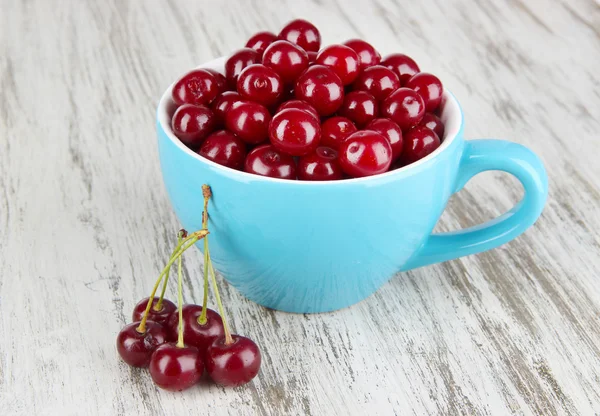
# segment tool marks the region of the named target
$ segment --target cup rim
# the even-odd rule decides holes
[[[170,121],[169,108],[172,104],[171,94],[175,81],[164,91],[157,108],[157,121],[159,126],[168,138],[174,143],[177,148],[196,160],[224,173],[229,176],[239,177],[240,180],[249,180],[276,183],[284,183],[293,186],[324,186],[347,185],[361,183],[366,183],[378,180],[393,179],[409,175],[420,167],[443,153],[456,139],[463,128],[464,119],[462,109],[456,97],[446,88],[443,93],[441,105],[445,107],[442,113],[441,118],[446,128],[444,138],[440,146],[433,152],[422,159],[403,167],[380,174],[364,177],[330,181],[315,181],[280,179],[253,174],[224,166],[203,157],[189,148],[175,136],[172,130]],[[221,57],[197,66],[195,69],[207,68],[223,73],[226,57]]]

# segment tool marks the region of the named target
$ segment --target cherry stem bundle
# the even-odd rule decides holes
[[[168,271],[167,271],[162,290],[158,302],[154,305],[153,309],[156,311],[162,311],[162,305],[167,286],[170,274],[170,266]],[[171,259],[175,255],[177,251],[180,246],[182,239],[187,237],[187,232],[184,228],[178,231],[178,244],[171,254]]]
[[[184,343],[183,315],[182,311],[183,307],[183,300],[182,277],[182,257],[183,256],[179,255],[178,260],[178,311],[179,315],[178,328],[178,340],[176,344],[178,348],[184,348],[185,344]]]

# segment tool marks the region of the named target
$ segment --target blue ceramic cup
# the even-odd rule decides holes
[[[542,163],[536,155],[522,145],[500,140],[464,140],[462,111],[452,93],[444,92],[441,116],[447,130],[442,145],[431,155],[409,166],[373,177],[327,182],[288,181],[258,176],[226,168],[203,158],[187,148],[171,133],[170,122],[173,106],[170,87],[159,102],[157,126],[160,160],[164,182],[174,209],[183,226],[189,230],[201,229],[203,200],[201,186],[208,183],[214,193],[209,205],[211,254],[216,267],[230,283],[248,298],[267,307],[290,312],[309,313],[331,311],[351,305],[368,297],[398,272],[493,249],[517,237],[535,222],[541,213],[547,197],[547,177]],[[517,177],[524,186],[524,198],[507,213],[489,222],[456,232],[431,234],[452,193],[458,192],[475,174],[489,170],[505,171]],[[223,72],[224,59],[219,59],[202,66]]]

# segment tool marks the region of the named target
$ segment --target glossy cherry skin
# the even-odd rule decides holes
[[[157,348],[152,355],[150,362],[149,369],[152,379],[157,386],[168,391],[181,391],[189,388],[198,382],[203,374],[204,368],[203,354],[198,348],[186,345],[182,348],[177,347],[175,343],[166,343]]]
[[[228,110],[244,102],[245,101],[238,92],[232,91],[226,91],[217,97],[213,102],[211,108],[215,117],[216,123],[219,126],[224,125],[225,121],[225,116]]]
[[[344,91],[342,83],[339,77],[328,67],[321,65],[313,65],[306,70],[298,79],[294,91],[296,98],[305,101],[311,105],[316,109],[320,116],[327,116],[332,114],[339,109],[343,102],[344,98]]]
[[[351,120],[345,117],[339,116],[335,116],[329,118],[322,123],[321,128],[321,137],[320,146],[328,147],[337,150],[342,142],[351,134],[357,131],[357,128]]]
[[[249,48],[243,48],[233,53],[227,60],[225,64],[225,76],[230,88],[235,89],[237,85],[237,80],[239,75],[246,67],[261,62],[261,57],[259,53],[253,49]]]
[[[237,90],[243,98],[267,106],[277,103],[283,92],[283,84],[281,79],[277,73],[272,69],[260,64],[255,64],[247,67],[240,73],[237,83]]]
[[[154,297],[153,300],[152,305],[149,312],[148,319],[161,325],[165,325],[173,312],[176,310],[176,305],[171,301],[163,297],[163,299],[160,310],[156,310],[155,307],[160,297]],[[135,305],[132,315],[132,321],[141,321],[144,315],[148,302],[149,298],[144,298]]]
[[[189,104],[201,105],[202,104],[210,104],[216,97],[219,93],[218,81],[213,74],[203,69],[196,69],[189,72],[176,82],[172,90],[172,98],[176,105]]]
[[[385,56],[381,62],[381,65],[386,67],[394,72],[399,78],[401,85],[405,86],[408,81],[412,76],[420,71],[419,67],[413,59],[406,55],[398,53]]]
[[[319,146],[314,152],[300,158],[298,164],[298,179],[310,181],[320,181],[339,180],[343,178],[343,172],[339,163],[337,151],[328,147]]]
[[[318,55],[318,52],[308,51],[307,50],[307,54],[309,59],[309,65],[311,65],[315,63]]]
[[[247,42],[245,46],[246,48],[250,48],[256,50],[261,57],[268,46],[272,43],[277,40],[277,35],[271,32],[265,31],[261,31],[252,36]]]
[[[424,126],[434,131],[440,140],[443,141],[445,129],[445,127],[443,123],[439,117],[432,113],[425,113],[419,125]]]
[[[208,107],[201,105],[184,104],[176,109],[171,121],[171,126],[174,134],[184,143],[190,147],[194,148],[198,146],[206,136],[212,132],[216,123],[216,119],[213,113]]]
[[[220,130],[208,136],[198,150],[198,154],[221,165],[229,167],[233,169],[242,170],[246,154],[246,147],[245,143],[231,132],[224,130]]]
[[[361,128],[377,117],[379,113],[377,100],[370,94],[364,91],[352,91],[345,96],[343,104],[338,113],[354,122],[358,128]]]
[[[434,75],[429,73],[421,72],[414,75],[406,82],[406,87],[412,89],[421,95],[424,101],[426,111],[435,111],[441,103],[443,92],[443,87],[441,81]]]
[[[145,333],[138,333],[137,328],[141,322],[138,321],[128,324],[118,333],[116,344],[118,352],[122,359],[128,364],[135,367],[147,367],[151,359],[151,356],[155,349],[167,341],[167,330],[160,324],[147,319]]]
[[[269,137],[272,145],[278,150],[284,153],[294,156],[302,156],[313,152],[317,147],[319,143],[321,135],[321,130],[319,121],[312,115],[306,111],[293,108],[289,108],[277,113],[271,121],[269,128]]]
[[[202,68],[214,76],[217,82],[218,93],[220,94],[226,91],[227,91],[228,87],[227,79],[226,79],[225,75],[213,69],[206,68]]]
[[[388,96],[381,104],[380,113],[382,117],[388,118],[398,124],[402,131],[405,131],[412,127],[418,125],[421,121],[425,113],[425,105],[421,95],[411,89],[402,87],[398,89]]]
[[[380,101],[386,98],[387,96],[400,87],[400,82],[398,77],[392,70],[380,65],[374,65],[363,70],[353,85],[354,89],[368,92],[375,97],[376,100]]]
[[[225,124],[228,130],[234,133],[245,142],[251,144],[257,144],[266,140],[268,136],[268,127],[271,120],[271,115],[266,107],[257,103],[251,102],[245,102],[230,108],[225,117]]]
[[[269,177],[284,179],[296,179],[296,165],[292,156],[283,153],[279,151],[273,146],[269,144],[265,144],[255,148],[247,154],[245,165],[246,172]]]
[[[401,156],[401,160],[404,166],[405,165],[415,162],[429,155],[439,147],[441,143],[437,135],[429,128],[422,126],[417,126],[404,134],[404,142],[403,151]]]
[[[285,40],[297,45],[306,51],[313,51],[315,52],[319,51],[321,40],[320,34],[317,28],[311,23],[302,19],[297,19],[286,24],[279,34],[279,39]]]
[[[357,53],[349,47],[344,45],[331,45],[322,49],[318,54],[316,59],[316,63],[322,65],[330,67],[339,77],[341,80],[343,85],[349,85],[359,76],[359,58]]]
[[[364,177],[382,173],[388,170],[392,161],[392,149],[388,140],[382,135],[376,132],[368,130],[355,132],[351,135],[341,144],[338,159],[343,171],[347,174],[353,177]]]
[[[206,369],[209,375],[214,382],[219,385],[233,387],[245,384],[252,380],[258,374],[261,363],[261,354],[257,345],[251,339],[238,335],[232,335],[233,340],[233,344],[225,344],[224,336],[218,339],[208,348],[206,355]]]
[[[304,101],[295,99],[291,99],[284,102],[278,107],[277,112],[279,112],[285,109],[294,108],[306,111],[313,115],[317,120],[320,120],[320,116],[314,107]]]
[[[306,51],[296,45],[284,40],[280,40],[274,42],[268,46],[263,55],[262,60],[263,65],[271,68],[278,73],[282,80],[287,85],[292,85],[297,79],[308,67],[309,63],[309,59]]]
[[[345,42],[344,41],[344,45],[352,49],[357,53],[359,60],[359,66],[361,70],[373,65],[378,65],[381,59],[381,56],[377,50],[373,46],[366,42],[362,40],[358,39],[352,39]]]
[[[391,120],[384,118],[379,118],[370,122],[365,128],[367,130],[371,130],[379,133],[387,139],[391,146],[392,150],[392,163],[399,158],[402,152],[403,146],[403,135],[399,126]]]
[[[183,324],[185,344],[191,346],[198,348],[203,353],[213,341],[224,334],[222,319],[218,313],[210,309],[207,309],[207,320],[204,325],[200,324],[198,320],[202,312],[202,306],[193,304],[185,304],[182,309],[183,319]],[[178,339],[178,334],[179,315],[178,311],[172,314],[167,325],[168,340],[174,342]]]

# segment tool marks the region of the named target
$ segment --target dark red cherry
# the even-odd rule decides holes
[[[161,388],[170,391],[181,391],[189,388],[197,383],[200,379],[204,370],[204,363],[201,352],[198,348],[191,346],[178,347],[173,343],[166,343],[157,348],[152,355],[149,367],[150,374],[154,383]]]
[[[314,151],[319,143],[321,132],[319,121],[313,115],[306,111],[295,108],[290,108],[277,113],[271,121],[269,128],[269,135],[271,143],[276,149],[284,153],[294,156],[302,156],[310,153]]]
[[[268,46],[263,55],[262,60],[263,65],[267,66],[277,72],[285,84],[290,85],[294,83],[300,75],[305,71],[309,64],[309,59],[305,50],[287,41],[281,40],[274,42]]]
[[[238,92],[232,91],[226,91],[217,97],[212,103],[211,108],[215,116],[216,124],[220,126],[224,125],[225,121],[225,116],[228,110],[244,102],[245,101]]]
[[[147,367],[150,361],[152,354],[156,348],[167,341],[167,331],[161,324],[148,320],[146,322],[146,331],[140,334],[137,330],[140,323],[139,321],[134,322],[125,326],[119,333],[116,342],[117,350],[122,359],[128,364],[135,367]]]
[[[411,76],[412,76],[420,71],[419,67],[413,59],[406,55],[398,53],[386,56],[381,62],[381,65],[385,66],[394,72],[399,78],[401,85],[405,86]]]
[[[206,356],[206,369],[210,377],[216,384],[224,386],[239,386],[247,383],[253,379],[258,373],[261,365],[261,354],[257,345],[251,339],[238,335],[232,335],[233,343],[226,345],[224,337],[219,338],[208,348]]]
[[[183,319],[183,325],[185,344],[189,346],[193,346],[197,348],[203,353],[213,341],[224,334],[222,319],[218,313],[212,310],[207,308],[207,320],[203,325],[199,321],[202,311],[202,306],[193,304],[185,304],[182,309]],[[166,326],[168,335],[168,341],[175,342],[178,338],[179,313],[178,311],[172,314]]]
[[[319,52],[307,51],[307,53],[309,60],[309,65],[315,64],[318,53]]]
[[[228,59],[225,64],[225,76],[230,88],[235,89],[237,85],[237,80],[239,75],[246,67],[261,62],[261,57],[259,53],[253,49],[249,48],[243,48],[233,53]]]
[[[282,103],[278,108],[277,113],[285,109],[295,108],[306,111],[315,116],[316,120],[321,120],[318,113],[313,106],[304,101],[295,99],[291,99]]]
[[[257,144],[266,140],[268,136],[268,127],[271,120],[271,116],[267,108],[260,104],[252,102],[245,102],[230,108],[225,117],[225,124],[228,130],[234,133],[245,142],[251,144]]]
[[[255,64],[247,67],[239,74],[237,85],[237,90],[241,96],[245,99],[256,102],[265,106],[269,106],[277,103],[283,92],[283,85],[280,77],[274,70],[261,64]]]
[[[354,50],[357,54],[359,59],[359,66],[361,70],[365,68],[373,65],[377,65],[381,60],[381,56],[377,50],[373,46],[366,42],[362,40],[358,39],[352,39],[345,42],[344,41],[344,45],[349,47]]]
[[[172,90],[172,98],[176,105],[189,104],[201,105],[202,104],[210,104],[216,97],[219,93],[218,82],[214,75],[203,69],[196,69],[189,72],[176,82]]]
[[[435,111],[439,106],[441,102],[443,93],[443,87],[441,81],[434,75],[429,73],[421,72],[414,75],[406,82],[406,87],[412,89],[421,95],[424,101],[426,111]]]
[[[370,94],[364,91],[352,91],[345,96],[344,101],[338,113],[354,122],[358,128],[362,128],[372,120],[377,117],[379,113],[377,100]]]
[[[365,91],[374,96],[376,100],[380,101],[386,98],[387,96],[400,87],[400,82],[398,77],[392,70],[380,65],[375,65],[364,69],[354,83],[353,86],[355,90],[360,90]]]
[[[425,113],[419,125],[424,126],[434,131],[440,140],[443,141],[444,135],[445,127],[443,123],[439,117],[432,113]]]
[[[245,167],[246,172],[269,177],[285,179],[296,179],[296,165],[292,156],[283,153],[279,151],[273,146],[269,144],[264,144],[253,149],[246,158]]]
[[[221,73],[213,69],[206,68],[202,68],[214,76],[217,82],[218,93],[220,94],[226,91],[227,91],[228,87],[226,77]]]
[[[404,165],[406,165],[417,161],[427,156],[437,149],[440,145],[440,141],[437,135],[429,128],[422,126],[417,126],[404,134],[404,144],[401,159]]]
[[[376,132],[368,130],[356,132],[349,136],[340,146],[338,160],[344,172],[353,177],[364,177],[382,173],[387,171],[391,164],[392,160],[392,149],[388,140],[382,135]]]
[[[201,105],[184,104],[176,109],[171,121],[171,126],[174,134],[184,143],[190,147],[194,148],[198,146],[206,136],[212,132],[216,123],[216,119],[213,113],[208,107]]]
[[[413,90],[408,88],[399,88],[387,97],[381,104],[380,113],[382,117],[386,117],[398,124],[403,132],[414,126],[418,125],[421,121],[425,113],[425,105],[421,96]]]
[[[310,181],[325,181],[342,179],[343,173],[340,165],[337,159],[338,155],[336,151],[328,147],[319,146],[314,152],[300,158],[298,164],[298,179]]]
[[[200,147],[198,151],[200,155],[221,165],[229,167],[233,169],[242,170],[246,154],[246,147],[245,143],[231,132],[224,130],[220,130],[207,137]]]
[[[250,48],[256,50],[261,57],[268,46],[272,43],[277,40],[277,36],[274,33],[266,31],[262,31],[257,33],[250,38],[247,42],[245,46],[246,48]]]
[[[349,85],[359,76],[359,59],[357,53],[349,47],[344,45],[331,45],[319,51],[316,59],[316,63],[322,65],[330,67],[339,77],[344,85]]]
[[[392,162],[398,159],[402,152],[403,146],[403,136],[400,127],[395,123],[389,119],[383,118],[372,120],[365,128],[367,130],[371,130],[379,133],[385,137],[391,145],[392,151]]]
[[[321,37],[319,31],[312,23],[302,19],[297,19],[286,24],[279,34],[279,39],[285,40],[297,45],[306,51],[312,51],[316,52],[320,49]]]
[[[305,101],[313,106],[321,116],[325,116],[330,115],[339,109],[344,99],[344,91],[342,83],[339,77],[328,67],[321,65],[313,65],[306,70],[298,79],[294,91],[296,98]]]
[[[152,305],[149,312],[148,319],[161,325],[165,325],[173,312],[176,310],[176,305],[170,300],[163,298],[159,311],[155,309],[159,299],[159,297],[154,297],[153,300]],[[149,299],[150,298],[145,298],[138,302],[134,308],[132,316],[132,321],[141,321],[144,315]]]
[[[337,150],[342,142],[351,134],[357,131],[357,128],[351,120],[345,117],[339,116],[334,116],[324,121],[321,126],[321,137],[320,146],[328,147]]]

